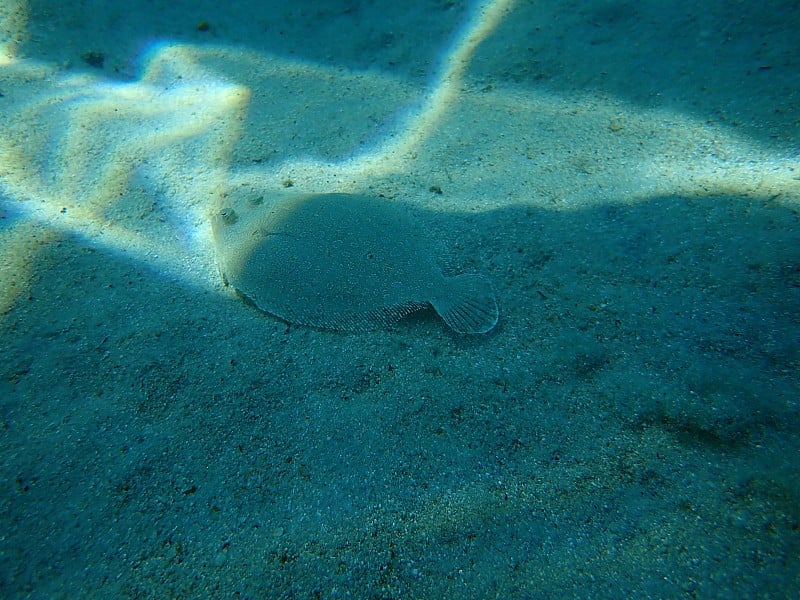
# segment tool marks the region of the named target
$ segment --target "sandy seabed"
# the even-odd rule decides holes
[[[564,598],[784,598],[800,594],[800,313],[800,15],[794,2],[614,2],[377,2],[209,3],[75,3],[16,1],[0,6],[0,470],[0,596],[7,598]],[[361,192],[412,206],[441,245],[445,272],[481,272],[493,280],[502,316],[488,335],[456,336],[429,310],[384,330],[348,333],[299,328],[260,312],[225,287],[217,269],[209,218],[233,196],[267,200],[294,192]]]

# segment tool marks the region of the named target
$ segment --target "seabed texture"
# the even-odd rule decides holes
[[[800,14],[796,1],[454,1],[76,2],[0,0],[0,596],[10,599],[83,598],[793,598],[800,594]],[[413,209],[442,250],[444,274],[481,273],[493,282],[501,317],[486,334],[457,335],[429,309],[374,331],[332,332],[289,324],[241,299],[222,278],[210,222],[236,197],[265,203],[290,194],[364,194]]]

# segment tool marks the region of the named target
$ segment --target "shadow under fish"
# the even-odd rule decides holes
[[[484,276],[473,274],[444,277],[434,258],[433,245],[405,207],[389,200],[362,195],[337,194],[294,195],[269,203],[245,201],[219,211],[212,218],[214,240],[224,279],[257,307],[290,323],[332,330],[359,331],[387,326],[416,311],[432,306],[450,328],[457,332],[472,334],[489,332],[498,322],[498,308],[491,282]]]

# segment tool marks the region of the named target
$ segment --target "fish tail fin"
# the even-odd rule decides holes
[[[465,274],[446,279],[447,285],[442,291],[431,303],[437,312],[449,327],[459,333],[475,334],[489,332],[498,322],[499,312],[494,291],[491,282],[483,276],[474,274]]]

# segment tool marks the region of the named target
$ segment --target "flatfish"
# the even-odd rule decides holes
[[[460,333],[486,333],[498,322],[498,308],[491,282],[482,275],[466,274],[445,277],[437,264],[434,248],[424,230],[406,208],[394,201],[363,195],[339,194],[292,195],[270,202],[243,202],[219,210],[212,218],[213,234],[223,279],[258,308],[290,323],[332,330],[353,331],[374,329],[389,325],[416,311],[432,306],[450,328]]]

